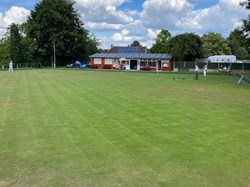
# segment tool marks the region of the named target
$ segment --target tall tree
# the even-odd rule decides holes
[[[237,28],[233,30],[230,34],[228,39],[229,45],[230,49],[231,47],[232,54],[235,54],[238,48],[242,47],[246,47],[247,38],[246,37],[244,33],[240,28]]]
[[[0,39],[0,65],[7,65],[9,63],[10,59],[10,39],[9,37],[5,35],[5,37]]]
[[[250,47],[249,49],[250,43],[250,15],[248,15],[248,19],[243,20],[243,26],[242,28],[245,34],[247,39],[245,40],[247,40],[246,44],[248,45],[245,47],[248,51],[250,54]],[[250,0],[245,0],[241,1],[240,5],[245,7],[245,8],[249,10],[250,8]]]
[[[185,61],[194,61],[196,57],[197,58],[201,58],[203,54],[201,38],[197,35],[193,33],[185,33],[183,34],[177,35],[171,38],[171,39],[169,42],[170,52],[172,55],[174,60]]]
[[[99,40],[93,35],[89,35],[87,38],[86,43],[86,49],[85,53],[82,54],[82,59],[85,60],[89,59],[89,55],[99,52],[100,52],[100,48],[99,50],[98,47],[100,44]]]
[[[229,46],[228,41],[221,36],[221,34],[213,32],[208,32],[210,33],[205,34],[201,37],[202,43],[203,41],[204,57],[208,57],[214,55],[227,55],[231,54],[231,50]]]
[[[141,45],[139,41],[135,40],[136,41],[132,41],[134,42],[130,45],[136,47],[140,47]]]
[[[247,58],[250,51],[248,43],[248,40],[246,36],[244,31],[239,28],[236,29],[230,33],[228,40],[229,44],[230,49],[231,47],[232,54],[236,55],[237,59],[239,59],[243,60]]]
[[[19,28],[21,35],[26,36],[22,38],[21,42],[23,50],[23,56],[25,60],[26,65],[28,66],[30,63],[30,65],[37,64],[39,63],[38,56],[38,55],[34,53],[35,49],[35,46],[32,45],[34,44],[32,38],[30,38],[27,34],[27,28],[28,24],[26,23],[22,23]]]
[[[36,50],[40,57],[41,58],[49,60],[50,57],[52,66],[54,66],[53,62],[53,58],[54,52],[56,52],[57,64],[64,65],[68,62],[76,59],[80,60],[82,54],[87,52],[87,47],[88,31],[83,27],[84,23],[80,20],[80,16],[74,8],[74,2],[71,0],[41,0],[35,7],[34,11],[32,11],[30,16],[28,19],[28,34],[33,40],[34,46],[36,46]]]
[[[13,62],[15,64],[24,63],[23,50],[21,41],[22,39],[22,37],[19,31],[18,25],[17,25],[13,23],[10,27],[10,58]]]
[[[150,50],[151,53],[169,53],[169,48],[168,43],[171,37],[171,33],[168,30],[164,29],[157,35],[157,36],[155,40],[156,41],[153,45]]]

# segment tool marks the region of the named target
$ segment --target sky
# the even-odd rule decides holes
[[[201,36],[209,32],[215,32],[220,33],[223,37],[227,38],[232,30],[242,25],[242,19],[247,19],[250,11],[238,5],[240,0],[75,0],[75,8],[80,15],[86,29],[99,40],[103,49],[109,49],[111,45],[118,46],[126,46],[132,44],[135,40],[140,42],[140,44],[149,48],[155,43],[155,39],[162,29],[167,29],[173,37],[178,34],[188,33],[192,32]],[[12,23],[20,24],[26,22],[31,10],[34,10],[35,6],[41,0],[0,0],[0,38],[3,37],[7,27]]]

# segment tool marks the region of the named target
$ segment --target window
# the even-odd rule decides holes
[[[147,62],[143,61],[141,61],[140,64],[141,67],[146,67],[147,66]]]
[[[101,64],[101,58],[94,58],[94,64]]]
[[[105,64],[107,64],[111,65],[113,62],[112,61],[114,60],[110,59],[105,59]]]
[[[162,67],[169,67],[169,60],[163,60],[162,63]]]
[[[148,65],[151,67],[156,67],[156,62],[155,61],[151,61],[147,63],[149,64]]]

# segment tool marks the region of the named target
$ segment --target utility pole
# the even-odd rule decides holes
[[[54,54],[53,58],[54,56],[53,63],[53,68],[56,68],[56,53],[55,44],[55,40],[53,43],[53,50]]]

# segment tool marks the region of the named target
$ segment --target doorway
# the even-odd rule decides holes
[[[160,59],[158,62],[158,71],[161,71],[162,69],[162,64]]]
[[[130,60],[130,70],[137,70],[137,60]]]

